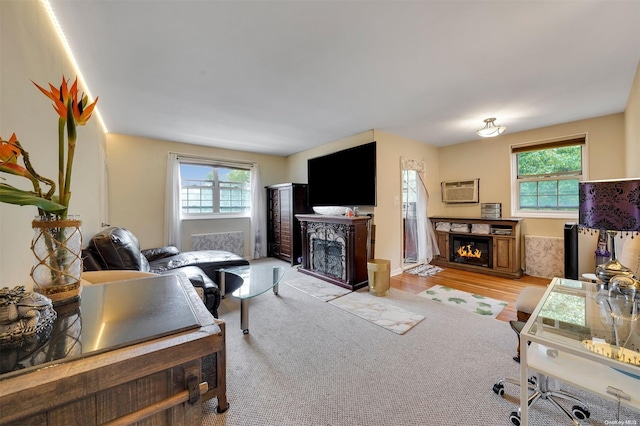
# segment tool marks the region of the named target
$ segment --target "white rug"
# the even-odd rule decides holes
[[[310,276],[305,276],[298,278],[285,281],[285,283],[293,287],[314,297],[327,302],[351,292],[350,290],[338,286],[321,280]]]
[[[403,272],[420,276],[429,276],[434,275],[439,272],[443,271],[444,269],[440,267],[428,264],[424,264],[407,270]]]
[[[335,306],[397,334],[403,334],[413,327],[425,318],[423,315],[416,314],[389,303],[382,297],[375,296],[367,292],[353,292],[349,294],[335,299],[329,302]]]
[[[458,307],[470,312],[494,318],[508,305],[508,302],[493,299],[479,295],[469,293],[444,286],[436,285],[420,293],[419,296],[441,303]]]

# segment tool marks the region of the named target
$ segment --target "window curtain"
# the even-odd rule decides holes
[[[428,193],[425,182],[424,173],[425,166],[423,161],[412,160],[402,158],[402,170],[413,170],[417,172],[418,179],[416,191],[416,227],[408,231],[414,233],[413,237],[417,244],[417,263],[428,264],[439,251],[435,235],[428,216]],[[410,214],[408,208],[405,214]]]
[[[251,251],[253,259],[258,259],[267,256],[266,225],[266,211],[265,190],[262,184],[258,165],[257,163],[252,166],[251,173]]]
[[[165,245],[172,245],[181,250],[182,235],[181,228],[181,217],[180,194],[181,190],[180,173],[180,164],[178,158],[178,154],[174,153],[169,153],[167,165],[165,197]]]
[[[434,231],[428,216],[428,201],[429,197],[424,178],[424,173],[417,173],[420,180],[420,185],[418,185],[418,230],[424,230],[423,237],[419,237],[419,260],[424,263],[429,263],[435,255],[440,255]]]
[[[265,257],[267,253],[266,246],[266,212],[265,191],[261,182],[259,168],[257,163],[237,163],[232,161],[211,159],[173,153],[169,153],[167,168],[165,211],[165,244],[175,246],[181,250],[182,233],[180,196],[181,192],[180,169],[180,162],[204,163],[249,169],[251,170],[251,233],[250,237],[251,245],[251,255],[254,259]]]

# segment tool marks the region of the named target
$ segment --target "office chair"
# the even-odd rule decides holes
[[[579,420],[585,420],[590,417],[590,413],[583,401],[576,397],[566,392],[559,390],[553,390],[549,388],[549,380],[547,376],[540,373],[537,373],[528,379],[527,387],[532,392],[529,397],[527,402],[528,408],[540,399],[547,400],[572,420],[574,425],[579,425]],[[497,383],[493,385],[493,391],[500,396],[504,396],[504,383],[509,383],[520,387],[520,381],[512,378],[501,378]],[[509,418],[513,425],[519,426],[521,422],[521,408],[519,407],[517,411],[512,411]],[[520,340],[520,333],[526,323],[521,321],[510,321],[510,326],[516,332],[518,339],[518,343]],[[558,399],[562,399],[576,403],[569,411],[559,404]],[[518,356],[513,358],[516,362],[520,362],[520,347],[518,344]]]

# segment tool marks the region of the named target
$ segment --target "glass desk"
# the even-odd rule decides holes
[[[232,285],[234,289],[231,296],[241,299],[241,328],[244,334],[249,334],[249,305],[251,297],[252,298],[260,295],[272,289],[274,294],[278,295],[278,285],[284,275],[284,268],[279,266],[257,265],[252,266],[242,266],[227,268],[220,270],[219,282],[221,295],[225,294],[227,286]]]
[[[605,289],[600,289],[596,283],[554,278],[520,334],[522,349],[520,383],[527,383],[530,369],[572,385],[633,410],[640,412],[640,331],[638,315],[640,301],[612,295]],[[527,409],[528,391],[527,386],[521,386],[520,404],[522,425],[527,425]]]

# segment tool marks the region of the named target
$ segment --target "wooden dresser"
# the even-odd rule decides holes
[[[80,343],[86,353],[0,374],[0,425],[99,425],[104,424],[171,425],[199,425],[202,421],[202,401],[215,397],[218,401],[218,412],[227,410],[226,388],[225,323],[215,319],[206,309],[188,280],[184,276],[175,275],[170,278],[169,286],[184,290],[185,300],[192,311],[195,324],[176,332],[171,332],[132,344],[126,343],[118,344],[116,348],[92,351],[90,346],[99,345],[100,341],[111,337],[101,333],[90,339],[75,326],[62,332],[77,331],[83,338],[73,336],[69,344],[62,346],[67,350]],[[80,304],[55,307],[58,314],[57,324],[69,318],[88,327],[93,320],[90,316],[99,317],[103,328],[129,333],[122,327],[129,319],[123,307],[138,304],[142,310],[151,309],[145,303],[154,299],[144,297],[144,291],[135,292],[141,280],[155,280],[155,277],[126,281],[132,290],[129,298],[122,294],[117,297],[120,303],[108,310],[89,311],[82,304],[94,294],[94,285],[83,290]],[[144,316],[151,322],[163,320],[163,316],[171,313],[156,311],[157,317]],[[51,338],[56,340],[56,327],[55,323]],[[100,284],[106,287],[121,283]]]
[[[306,184],[290,183],[285,183],[267,187],[267,223],[268,256],[280,258],[294,265],[298,264],[302,255],[302,248],[300,228],[300,223],[294,215],[308,213],[312,211],[308,204],[308,188]]]

